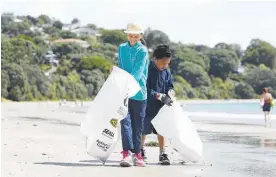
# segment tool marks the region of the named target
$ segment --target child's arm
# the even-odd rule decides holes
[[[158,93],[154,90],[152,89],[151,88],[151,76],[149,75],[147,79],[147,88],[148,96],[152,97],[156,99],[158,99],[156,97]]]
[[[149,66],[146,66],[147,61],[148,59],[148,55],[147,51],[143,50],[139,52],[137,56],[137,60],[135,64],[131,74],[136,80],[136,81],[140,81],[142,77],[144,69],[146,69],[144,68]]]
[[[150,91],[150,95],[155,98],[157,98],[158,93],[152,89],[148,90]]]

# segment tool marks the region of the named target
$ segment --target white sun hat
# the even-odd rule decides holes
[[[127,25],[127,28],[124,32],[127,34],[143,34],[144,32],[141,26],[142,25],[140,25],[136,23],[131,23]]]

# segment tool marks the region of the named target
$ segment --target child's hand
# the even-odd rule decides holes
[[[174,98],[176,94],[174,90],[172,89],[171,88],[168,92],[168,95],[171,97],[169,98]]]
[[[157,92],[156,97],[157,100],[161,100],[161,95],[162,94],[158,93]]]
[[[172,106],[173,101],[171,100],[173,99],[169,98],[171,97],[165,94],[158,93],[157,95],[157,99],[160,100],[160,101],[168,106]]]

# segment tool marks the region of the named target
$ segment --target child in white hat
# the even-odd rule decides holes
[[[146,82],[148,74],[148,66],[149,62],[147,49],[141,41],[143,32],[143,30],[141,26],[132,22],[130,25],[129,23],[125,32],[128,38],[128,42],[124,43],[119,46],[118,53],[118,63],[120,68],[126,71],[132,75],[140,85],[141,89],[136,95],[130,98],[128,104],[129,108],[129,113],[127,117],[121,121],[121,126],[122,140],[123,152],[122,150],[123,157],[120,163],[121,167],[128,167],[132,165],[132,163],[137,166],[145,166],[141,153],[141,139],[143,128],[143,121],[145,117],[146,112],[147,94]],[[134,152],[134,156],[132,159],[130,151]]]

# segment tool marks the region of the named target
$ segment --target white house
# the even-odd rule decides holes
[[[79,23],[80,22],[73,24],[63,24],[62,30],[69,31],[70,31],[74,29],[78,28],[82,25]]]
[[[97,31],[99,30],[95,30],[88,27],[80,27],[78,28],[72,29],[71,32],[76,33],[77,36],[100,36],[99,32]]]
[[[24,21],[16,18],[13,20],[13,22],[18,23],[20,23]]]
[[[1,14],[1,16],[6,17],[14,18],[14,13],[5,12]]]

